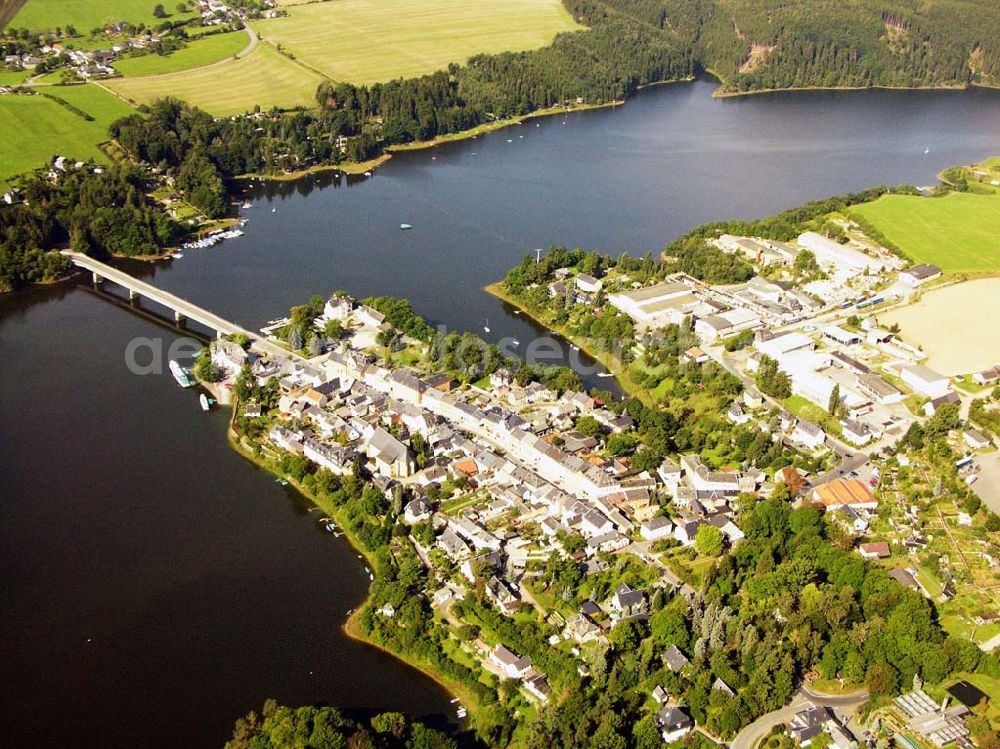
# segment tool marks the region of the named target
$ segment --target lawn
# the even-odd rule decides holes
[[[232,115],[251,110],[257,105],[266,110],[276,106],[282,108],[313,105],[320,77],[264,45],[259,45],[252,53],[238,60],[229,60],[210,67],[159,75],[108,80],[107,85],[125,97],[136,102],[147,102],[167,96],[174,96],[218,116]]]
[[[1000,272],[1000,196],[963,193],[952,193],[944,197],[932,198],[915,196],[889,195],[850,209],[850,213],[868,220],[915,262],[936,264],[948,273]]]
[[[248,36],[241,31],[219,34],[213,34],[197,40],[189,42],[188,46],[169,55],[149,54],[139,57],[123,58],[114,62],[115,70],[128,77],[134,77],[174,72],[202,66],[221,61],[231,57],[246,47],[248,43]]]
[[[304,63],[333,79],[361,84],[431,73],[453,62],[463,63],[474,54],[535,49],[548,45],[557,33],[579,28],[558,0],[377,0],[339,0],[335,2],[296,5],[288,8],[288,16],[254,23],[253,27],[270,43],[278,44]]]
[[[95,118],[90,122],[56,102],[40,95],[32,96],[0,96],[0,183],[4,183],[12,177],[43,165],[55,155],[63,155],[82,160],[90,158],[105,163],[109,160],[98,148],[98,144],[106,140],[108,126],[113,120],[130,113],[131,109],[114,96],[94,85],[87,84],[78,86],[48,87],[47,92],[59,97]]]
[[[26,27],[32,30],[43,31],[73,25],[79,33],[87,33],[93,28],[120,21],[141,22],[151,25],[167,19],[157,19],[152,15],[156,0],[28,0],[9,24],[19,28]],[[176,8],[178,0],[162,2],[169,20],[188,19],[194,16],[193,12],[178,14]]]

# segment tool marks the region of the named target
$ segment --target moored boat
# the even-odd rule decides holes
[[[169,368],[171,373],[178,384],[183,388],[187,388],[193,386],[194,384],[187,370],[182,367],[177,361],[173,359],[169,361]]]

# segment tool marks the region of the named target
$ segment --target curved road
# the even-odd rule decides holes
[[[803,686],[793,696],[789,704],[777,710],[760,717],[740,731],[730,744],[730,749],[751,749],[777,725],[789,722],[798,712],[811,706],[823,706],[833,708],[845,708],[853,710],[867,700],[869,693],[865,690],[844,695],[832,696],[813,693]]]

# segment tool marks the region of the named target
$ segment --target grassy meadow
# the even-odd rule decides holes
[[[947,273],[979,273],[1000,271],[1000,196],[987,194],[952,193],[938,198],[897,195],[886,195],[872,202],[851,208],[849,212],[869,221],[914,262],[935,264]]]
[[[144,22],[148,25],[160,22],[153,15],[153,10],[158,0],[28,0],[9,24],[19,28],[25,27],[37,31],[51,30],[73,25],[79,33],[87,33],[93,28],[124,20],[134,23]],[[171,2],[164,0],[163,4],[168,18],[173,20],[193,18],[195,14],[191,12],[180,14],[176,11],[177,0]]]
[[[184,100],[217,116],[226,116],[252,110],[256,103],[266,110],[276,106],[283,108],[314,105],[316,89],[322,78],[264,45],[259,45],[253,52],[237,60],[228,60],[212,67],[152,76],[129,77],[107,81],[106,85],[128,99],[137,103],[147,103],[166,96],[171,96]]]
[[[150,54],[138,57],[125,58],[115,61],[114,68],[124,76],[133,77],[170,73],[215,63],[232,57],[248,45],[248,37],[243,31],[209,35],[189,42],[187,46],[168,55]]]
[[[0,86],[12,86],[23,82],[29,77],[30,73],[29,71],[0,71]]]
[[[431,73],[455,61],[461,63],[474,54],[535,49],[548,45],[557,33],[579,28],[558,0],[377,0],[339,0],[332,2],[288,6],[289,16],[252,23],[254,27],[267,42],[280,46],[299,60],[334,80],[363,84]]]
[[[112,121],[131,112],[130,108],[115,96],[92,84],[47,88],[46,92],[58,97],[92,116],[93,120],[89,121],[49,98],[40,95],[32,96],[0,96],[0,184],[6,184],[11,177],[44,165],[55,155],[63,155],[82,160],[91,158],[100,162],[108,162],[107,157],[98,149],[98,144],[107,140],[107,130]]]

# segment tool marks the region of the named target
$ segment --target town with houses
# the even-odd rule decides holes
[[[211,357],[223,380],[213,388],[223,401],[239,377],[250,378],[256,390],[277,384],[277,399],[269,406],[252,398],[237,404],[238,418],[266,423],[261,439],[265,455],[297,455],[337,476],[356,474],[361,465],[388,501],[400,502],[398,518],[433,581],[424,593],[449,627],[464,627],[454,608],[478,586],[500,614],[511,618],[530,610],[562,628],[549,645],[580,657],[579,674],[589,671],[582,649],[607,639],[620,623],[649,619],[654,596],[696,597],[699,562],[744,540],[739,518],[747,500],[770,498],[779,487],[792,503],[819,508],[860,557],[886,566],[892,579],[945,607],[948,626],[989,652],[1000,645],[997,546],[971,520],[977,509],[936,501],[944,480],[978,492],[997,509],[993,480],[977,483],[983,461],[995,461],[994,437],[971,427],[946,428],[946,440],[962,458],[952,466],[931,465],[905,442],[915,424],[930,424],[937,413],[968,412],[969,393],[925,365],[923,353],[877,321],[880,309],[910,297],[942,275],[934,266],[906,267],[897,257],[806,233],[795,245],[744,237],[721,236],[716,245],[772,268],[791,267],[808,250],[821,272],[803,286],[782,281],[780,272],[732,286],[711,286],[680,273],[638,289],[625,279],[558,269],[547,296],[585,306],[606,305],[634,321],[637,351],[665,325],[687,325],[695,336],[684,357],[695,367],[714,360],[746,383],[725,414],[732,424],[753,423],[809,462],[797,461],[770,475],[753,466],[716,466],[694,453],[667,457],[654,469],[638,470],[626,456],[607,455],[593,427],[606,437],[633,431],[631,416],[599,397],[582,391],[549,389],[538,381],[523,384],[503,365],[477,382],[462,384],[431,366],[405,365],[378,343],[391,327],[384,314],[340,292],[329,299],[313,324],[318,332],[333,320],[349,334],[310,356],[222,338],[211,344]],[[875,744],[879,724],[917,737],[920,746],[969,745],[964,717],[975,700],[932,699],[918,685],[860,725],[849,706],[809,693],[784,730],[802,748],[819,739],[840,749]],[[628,557],[645,569],[642,585],[619,582],[571,612],[543,600],[535,583],[549,559],[570,559],[586,579],[609,574],[615,560]],[[543,706],[552,693],[546,672],[507,642],[476,638],[461,647],[486,672],[517,683],[528,700]],[[719,740],[694,720],[680,698],[659,687],[649,695],[663,742],[674,743],[695,730]],[[790,395],[781,399],[762,392],[755,378],[768,360],[787,376]],[[662,658],[669,671],[683,672],[693,654],[672,645]],[[1000,380],[1000,367],[975,374],[974,382],[987,389]],[[392,619],[396,608],[385,603],[376,615]],[[404,336],[398,345],[420,349],[421,343]],[[272,334],[288,321],[280,319],[263,330]],[[711,689],[732,690],[719,678]]]
[[[13,37],[0,40],[0,47],[4,52],[0,69],[40,74],[64,69],[72,77],[84,80],[107,78],[119,75],[114,67],[115,60],[139,55],[156,54],[176,49],[175,25],[168,23],[157,29],[140,27],[121,21],[90,31],[90,38],[80,39],[77,34],[86,30],[64,29],[59,36],[49,34],[31,38]],[[243,28],[245,22],[252,19],[277,17],[283,13],[273,0],[262,0],[258,3],[229,5],[219,0],[191,0],[185,4],[198,14],[181,25],[210,29],[207,33]],[[0,94],[8,93],[17,86],[0,86]]]

